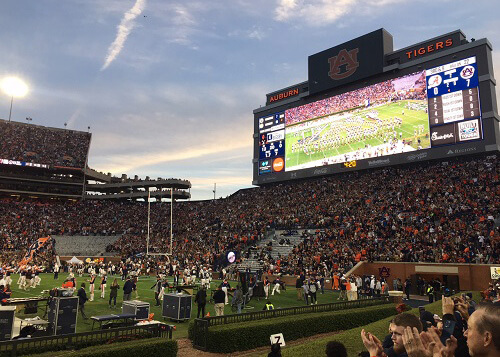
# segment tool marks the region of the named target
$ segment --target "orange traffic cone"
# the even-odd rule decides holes
[[[210,312],[206,312],[208,313],[204,316],[206,317],[210,317]]]

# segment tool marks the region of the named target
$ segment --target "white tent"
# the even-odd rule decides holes
[[[68,261],[67,262],[67,263],[72,264],[82,264],[83,262],[83,261],[79,259],[75,256],[74,256]]]

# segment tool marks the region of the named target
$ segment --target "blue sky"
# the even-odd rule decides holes
[[[86,130],[89,125],[93,135],[88,163],[92,168],[117,175],[123,174],[156,177],[174,177],[191,180],[193,200],[213,197],[213,185],[217,182],[217,197],[224,197],[243,187],[250,187],[252,179],[253,109],[265,104],[265,93],[307,80],[307,59],[310,55],[382,27],[393,35],[395,50],[458,29],[464,31],[468,38],[488,38],[495,50],[500,44],[500,2],[495,0],[456,1],[438,0],[234,0],[226,1],[106,0],[2,0],[0,15],[0,78],[16,74],[30,84],[30,93],[24,98],[14,99],[12,119],[18,122],[30,116],[35,124],[63,128],[66,121],[69,129]],[[10,98],[0,93],[0,118],[8,118]],[[500,51],[494,52],[495,73],[500,73]]]

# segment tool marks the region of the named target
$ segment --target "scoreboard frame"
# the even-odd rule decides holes
[[[459,30],[412,45],[397,51],[392,51],[392,37],[384,28],[311,56],[308,61],[318,67],[319,60],[328,61],[331,65],[322,73],[314,73],[314,68],[309,68],[309,80],[268,94],[266,106],[254,110],[254,128],[253,185],[261,185],[276,182],[328,175],[342,172],[403,164],[485,152],[500,152],[500,119],[498,115],[495,90],[495,80],[493,74],[492,47],[487,39],[467,41],[463,32]],[[474,69],[466,68],[460,80],[465,81],[475,71],[477,82],[475,96],[479,91],[479,102],[471,102],[475,99],[466,97],[467,92],[460,95],[458,91],[450,94],[439,92],[439,99],[444,102],[452,113],[448,114],[449,122],[444,122],[443,113],[438,113],[439,126],[431,125],[429,112],[429,137],[432,147],[411,151],[381,156],[356,159],[347,156],[344,162],[326,163],[318,166],[287,170],[286,158],[279,139],[286,136],[286,128],[284,114],[287,110],[350,92],[418,72],[424,71],[429,75],[448,70],[445,66],[474,57],[474,64],[464,63],[460,68],[473,65]],[[363,53],[368,41],[371,50],[377,40],[383,56],[383,66],[371,66],[360,61],[359,53]],[[455,120],[452,114],[461,108],[454,106],[461,95],[467,104],[480,105],[480,111],[473,116],[474,120]],[[268,145],[277,159],[263,159],[261,151],[263,145]],[[292,96],[278,95],[291,88],[300,88]],[[311,84],[311,79],[319,78],[324,75],[320,87]],[[363,70],[350,82],[348,73],[355,73],[358,67]],[[446,140],[434,145],[431,137]],[[452,130],[454,134],[443,135],[444,129]],[[437,101],[431,95],[428,99],[430,109],[431,99]],[[342,77],[342,84],[336,82],[338,77]],[[332,69],[332,62],[338,67]],[[265,122],[268,129],[262,129]],[[267,140],[270,133],[271,140]]]

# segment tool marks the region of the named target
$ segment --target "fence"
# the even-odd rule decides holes
[[[200,319],[195,319],[193,329],[193,346],[198,349],[206,350],[206,340],[208,333],[208,328],[214,326],[273,318],[310,313],[326,312],[357,308],[393,303],[393,297],[385,297],[375,298],[336,302],[334,303],[305,306],[301,306],[279,309],[261,311],[238,314],[211,317],[207,317]]]
[[[164,337],[172,340],[172,334],[173,326],[160,323],[156,324],[144,325],[101,330],[67,335],[39,337],[33,338],[12,340],[0,342],[0,356],[9,356],[13,357],[24,354],[38,353],[68,349],[77,349],[97,345],[128,340],[158,337]]]

